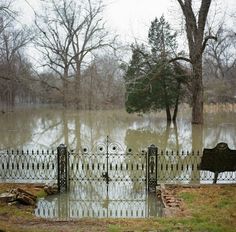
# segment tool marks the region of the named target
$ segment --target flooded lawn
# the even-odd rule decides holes
[[[161,112],[156,114],[140,115],[130,115],[121,110],[103,111],[78,111],[42,108],[37,109],[18,109],[14,112],[7,113],[0,116],[0,145],[1,159],[0,164],[1,168],[0,173],[1,181],[7,181],[20,182],[24,176],[24,182],[57,182],[57,148],[61,143],[66,144],[69,155],[68,167],[70,188],[68,192],[40,199],[35,210],[35,216],[42,218],[60,219],[62,220],[84,218],[144,218],[161,217],[163,205],[153,194],[147,194],[147,183],[146,175],[148,171],[147,166],[146,153],[151,144],[157,145],[158,155],[156,170],[158,183],[212,183],[213,173],[201,171],[198,168],[203,148],[214,148],[218,142],[228,143],[230,149],[236,149],[236,119],[234,111],[226,112],[211,112],[205,113],[205,124],[201,126],[192,125],[189,117],[190,113],[187,109],[182,109],[176,124],[168,125],[165,120],[165,115]],[[235,183],[235,173],[220,174],[219,179],[227,183],[229,179]],[[109,173],[109,177],[105,177]]]
[[[161,217],[163,205],[157,198],[156,194],[154,193],[147,194],[145,183],[127,182],[112,182],[108,185],[104,182],[81,182],[77,183],[73,182],[70,187],[72,189],[67,193],[59,194],[48,197],[44,199],[40,199],[35,210],[36,216],[44,218],[59,219],[97,218],[138,218]]]
[[[167,125],[165,118],[165,114],[163,112],[144,115],[128,114],[123,110],[89,111],[79,111],[44,108],[34,109],[18,109],[13,112],[3,114],[0,118],[0,149],[36,149],[55,149],[59,144],[64,143],[72,150],[79,150],[81,147],[92,146],[99,141],[104,141],[108,135],[112,141],[120,143],[124,148],[130,147],[134,150],[140,150],[154,144],[161,150],[166,150],[193,151],[201,150],[205,147],[212,148],[219,142],[226,142],[232,150],[236,148],[236,119],[234,111],[226,112],[213,112],[205,113],[205,123],[203,126],[191,125],[190,110],[184,108],[180,110],[179,116],[176,125]]]

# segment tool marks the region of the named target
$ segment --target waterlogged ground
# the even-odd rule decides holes
[[[215,232],[234,232],[236,227],[236,185],[204,185],[206,186],[190,187],[177,187],[175,190],[175,196],[183,200],[183,210],[180,215],[175,215],[170,218],[129,219],[85,219],[69,221],[48,220],[36,218],[33,214],[35,208],[24,206],[10,206],[0,202],[0,231],[12,231],[25,232],[29,231],[42,232],[51,231],[76,232],[105,231],[103,232],[140,231],[196,231],[200,232],[204,231]],[[10,187],[2,184],[0,186],[0,192],[4,191]]]
[[[176,125],[167,126],[164,112],[146,115],[129,115],[122,110],[106,111],[78,111],[44,108],[28,109],[20,109],[0,115],[0,150],[13,149],[27,149],[31,150],[44,149],[55,149],[61,143],[66,144],[70,150],[77,150],[86,146],[90,148],[98,141],[104,142],[107,134],[111,140],[119,143],[125,148],[130,147],[134,150],[140,150],[154,143],[159,149],[176,150],[201,150],[205,147],[211,148],[220,142],[226,142],[231,149],[236,149],[236,107],[215,109],[214,105],[206,110],[204,116],[206,123],[202,126],[192,126],[190,117],[191,113],[188,109],[181,109]],[[51,220],[34,217],[36,208],[19,205],[8,205],[0,202],[0,231],[34,231],[38,232],[55,231],[75,232],[90,231],[106,231],[110,232],[129,231],[185,231],[234,232],[236,227],[236,185],[207,185],[207,187],[193,188],[176,188],[175,195],[183,201],[183,211],[172,218],[161,218],[155,217],[143,219],[90,219],[86,218],[78,220]],[[15,186],[0,184],[0,193]],[[38,190],[34,193],[39,197],[44,197],[44,192]],[[26,190],[36,191],[29,186]]]

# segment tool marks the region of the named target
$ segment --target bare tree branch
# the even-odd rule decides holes
[[[206,47],[208,40],[212,39],[216,41],[217,41],[217,37],[215,36],[214,36],[208,35],[210,36],[206,36],[203,43],[202,48],[202,53],[203,53]]]
[[[174,58],[170,60],[169,59],[169,63],[176,62],[174,61],[181,60],[191,63],[191,60],[189,58],[183,57],[176,57]]]

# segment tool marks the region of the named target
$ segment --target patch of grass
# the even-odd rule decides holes
[[[231,232],[235,231],[236,223],[236,215],[235,211],[236,207],[236,186],[203,186],[200,188],[185,189],[179,190],[177,195],[183,199],[186,205],[190,212],[191,217],[185,218],[178,222],[192,229],[189,231],[198,231],[221,232]]]
[[[34,217],[33,212],[33,207],[31,206],[13,205],[11,205],[11,206],[5,203],[1,203],[0,206],[0,215],[6,215],[10,218],[17,218],[32,219]]]
[[[121,232],[120,227],[119,225],[109,225],[108,230],[108,232]]]
[[[47,196],[47,193],[43,190],[45,189],[43,189],[39,190],[36,194],[36,197],[39,198],[43,198]]]
[[[185,202],[190,203],[194,203],[192,202],[196,201],[196,195],[194,193],[188,192],[183,192],[177,195],[185,201]]]
[[[191,232],[235,232],[236,224],[236,185],[232,186],[221,186],[215,185],[213,186],[202,186],[198,188],[175,188],[176,196],[181,198],[184,203],[184,214],[169,218],[156,218],[134,219],[83,219],[73,222],[71,221],[59,222],[47,220],[36,219],[33,213],[34,208],[26,206],[9,206],[6,204],[0,203],[0,228],[6,231],[19,232],[26,232],[30,231],[39,232],[53,231],[74,232],[96,231],[113,232],[122,232],[126,231],[145,232],[149,231],[162,232]],[[44,196],[43,191],[36,196]]]
[[[176,219],[177,218],[169,219],[162,219],[159,221],[161,225],[159,230],[164,232],[165,231],[179,231],[203,232],[233,232],[236,230],[231,226],[221,225],[221,224],[214,222],[210,222],[207,220],[203,218],[199,218],[191,217],[192,218]]]
[[[232,204],[232,200],[228,198],[226,198],[228,199],[224,198],[220,200],[216,206],[216,207],[220,209],[225,208],[231,207],[229,206]]]

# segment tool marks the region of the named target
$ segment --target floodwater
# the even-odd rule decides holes
[[[39,201],[35,213],[38,217],[57,218],[106,217],[134,217],[138,218],[162,216],[162,204],[157,200],[155,195],[147,194],[145,181],[130,180],[111,181],[108,186],[105,181],[91,181],[80,176],[95,175],[94,166],[105,161],[99,160],[99,156],[93,155],[89,158],[76,156],[76,151],[81,151],[85,146],[88,151],[95,151],[98,143],[114,142],[125,150],[132,148],[133,152],[145,150],[152,144],[156,145],[159,150],[178,151],[201,151],[205,148],[214,148],[218,142],[226,142],[231,149],[236,149],[236,110],[225,108],[216,111],[213,107],[208,109],[204,116],[206,123],[202,126],[191,124],[190,110],[182,106],[176,124],[167,125],[164,112],[141,115],[131,115],[121,110],[91,111],[80,111],[66,110],[41,107],[32,109],[17,109],[13,112],[0,114],[0,152],[7,149],[30,150],[55,150],[59,144],[66,144],[71,154],[75,154],[73,163],[78,163],[77,170],[75,165],[71,169],[76,170],[74,174],[75,178],[70,182],[70,189],[68,193],[55,195]],[[116,169],[120,167],[126,178],[132,176],[133,170],[136,166],[141,175],[145,175],[145,169],[137,164],[138,159],[129,160],[129,157],[115,157],[111,163],[114,174],[119,176],[121,172]],[[168,176],[171,176],[171,181],[180,181],[184,172],[178,169],[173,172],[173,166]],[[165,165],[181,162],[186,163],[186,157],[175,159],[163,156],[163,161]],[[186,176],[201,182],[199,171],[194,172],[187,168]],[[81,160],[87,163],[86,170],[81,167]],[[103,169],[98,165],[97,174],[102,175]],[[124,161],[130,163],[124,172]],[[157,175],[162,176],[161,172]]]
[[[37,108],[33,109],[18,109],[13,112],[2,114],[0,116],[0,149],[35,149],[55,149],[59,144],[63,143],[67,145],[69,149],[77,150],[83,147],[90,147],[99,142],[105,141],[108,135],[110,140],[118,143],[125,148],[130,147],[135,150],[140,150],[148,147],[149,145],[154,144],[161,150],[176,150],[201,151],[204,147],[213,148],[219,142],[227,142],[230,149],[236,149],[236,111],[205,113],[205,124],[202,126],[191,124],[190,113],[190,109],[180,109],[179,117],[175,126],[172,124],[168,126],[165,119],[165,115],[163,112],[150,114],[146,115],[128,114],[122,110],[90,111],[82,111],[82,112],[67,110],[44,108]]]
[[[108,186],[105,182],[88,182],[72,182],[70,188],[72,189],[68,193],[64,193],[50,196],[45,199],[41,199],[38,203],[35,212],[36,216],[46,218],[69,219],[73,219],[86,217],[107,218],[134,218],[157,217],[161,217],[163,207],[161,202],[157,198],[155,193],[151,193],[147,194],[144,182],[110,182]]]

